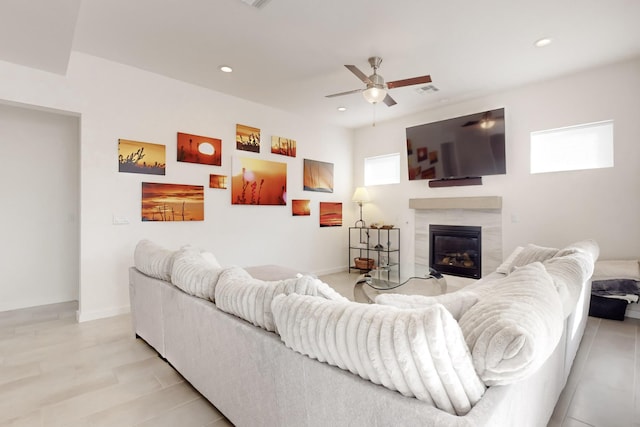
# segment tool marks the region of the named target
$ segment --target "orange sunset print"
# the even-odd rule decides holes
[[[310,216],[310,200],[294,199],[292,202],[292,216]]]
[[[260,152],[260,129],[240,124],[236,124],[236,149],[239,150],[255,152]]]
[[[222,141],[219,139],[177,132],[177,161],[204,164],[206,165],[221,166]]]
[[[276,136],[272,136],[271,141],[271,152],[275,154],[285,155],[291,157],[296,157],[296,149],[297,145],[295,140]]]
[[[204,186],[155,183],[142,182],[142,221],[204,221]]]
[[[163,145],[122,139],[118,139],[119,172],[148,174],[159,175],[165,175],[166,161],[165,146]]]
[[[232,187],[232,204],[261,205],[286,205],[286,197],[287,163],[269,161],[252,158],[234,158],[232,164],[233,173],[231,185]]]
[[[320,227],[325,227],[342,226],[342,202],[320,202]]]

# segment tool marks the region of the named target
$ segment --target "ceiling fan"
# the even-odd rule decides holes
[[[390,89],[407,86],[432,82],[431,77],[428,75],[389,82],[385,83],[383,77],[376,73],[382,61],[381,57],[371,57],[367,60],[373,69],[373,75],[367,76],[354,65],[345,65],[345,67],[358,77],[362,82],[366,84],[365,88],[327,95],[328,98],[346,95],[354,93],[362,92],[365,99],[372,104],[383,102],[389,107],[395,105],[396,101],[386,92]]]

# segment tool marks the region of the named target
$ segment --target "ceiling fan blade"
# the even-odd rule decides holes
[[[383,100],[384,103],[389,107],[390,107],[397,104],[397,103],[388,93]]]
[[[428,83],[432,82],[430,75],[423,76],[406,79],[393,81],[391,82],[387,82],[387,86],[389,89],[406,86]]]
[[[362,89],[356,89],[354,90],[343,92],[324,96],[328,98],[329,98],[346,95],[356,93],[362,92],[364,90]]]
[[[350,70],[353,74],[357,76],[360,80],[366,84],[370,84],[374,83],[369,79],[370,78],[361,71],[354,65],[345,65],[346,68]]]

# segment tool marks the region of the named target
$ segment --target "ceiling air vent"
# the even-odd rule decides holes
[[[260,8],[270,1],[271,0],[240,0],[243,2],[247,4],[256,8]]]
[[[433,84],[429,84],[424,86],[423,86],[416,89],[417,92],[421,94],[424,94],[428,92],[436,92],[440,90]]]

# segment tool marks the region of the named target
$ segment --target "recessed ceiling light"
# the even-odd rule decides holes
[[[343,112],[347,110],[347,108],[343,106],[341,106],[337,108],[338,111]]]
[[[533,44],[537,47],[544,47],[548,45],[552,42],[552,39],[550,38],[542,38],[538,40]]]
[[[223,65],[219,67],[220,71],[227,73],[231,73],[233,70],[230,66],[224,65]]]

